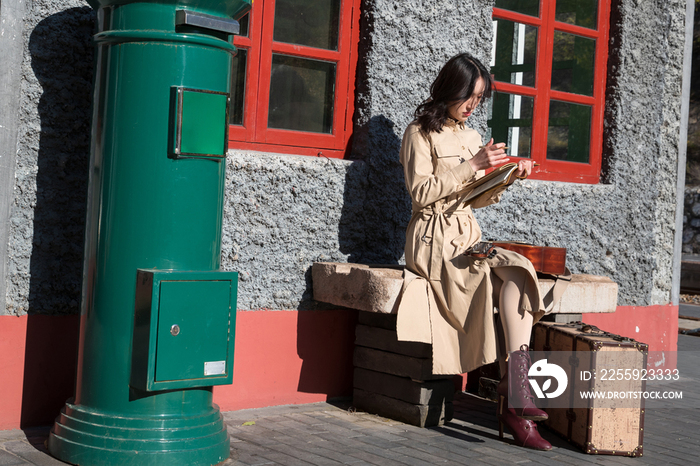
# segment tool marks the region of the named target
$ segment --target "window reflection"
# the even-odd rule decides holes
[[[558,21],[593,29],[596,29],[598,2],[597,0],[557,0],[556,5],[555,19]]]
[[[500,19],[494,21],[494,40],[491,66],[491,70],[496,80],[534,87],[535,83],[535,68],[537,45],[537,28],[528,25]]]
[[[575,104],[552,100],[550,104],[549,124],[547,146],[547,159],[575,162],[588,163],[589,159],[590,132],[591,120],[591,106]]]
[[[239,21],[240,29],[240,31],[238,35],[246,37],[248,37],[249,33],[249,27],[250,13],[248,13]]]
[[[241,125],[243,122],[245,83],[247,60],[247,49],[238,48],[237,52],[232,61],[232,67],[231,102],[229,112],[229,124]]]
[[[527,158],[531,157],[532,127],[534,101],[533,97],[501,93],[495,93],[490,108],[490,117],[488,123],[491,130],[490,136],[497,142],[505,142],[509,148],[508,152],[510,156]]]
[[[326,49],[333,50],[338,50],[338,42],[340,7],[340,0],[275,0],[275,17],[273,37],[275,41]]]
[[[270,88],[268,127],[273,128],[328,133],[332,133],[333,101],[335,78],[335,63],[292,57],[273,53]]]
[[[593,95],[595,40],[558,31],[554,32],[554,41],[551,89],[585,95]]]
[[[539,16],[539,0],[496,0],[495,5],[496,7],[532,16]]]

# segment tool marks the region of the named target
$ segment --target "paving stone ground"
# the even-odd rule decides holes
[[[222,466],[285,465],[421,466],[436,465],[511,465],[515,464],[572,465],[687,465],[698,464],[700,456],[700,337],[679,335],[679,356],[678,363],[681,379],[667,387],[683,391],[683,400],[669,408],[647,410],[645,419],[644,456],[637,458],[587,455],[541,426],[539,432],[555,446],[551,452],[539,452],[514,446],[509,435],[503,440],[499,439],[494,403],[469,394],[457,395],[455,402],[455,418],[443,427],[423,429],[362,412],[354,412],[348,403],[323,403],[245,410],[223,413],[231,439],[231,457]],[[48,427],[28,430],[0,431],[0,465],[61,465],[66,464],[49,456],[45,447]]]

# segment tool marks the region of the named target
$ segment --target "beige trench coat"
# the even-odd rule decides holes
[[[536,273],[531,263],[519,254],[501,249],[493,259],[476,259],[462,253],[481,240],[481,231],[471,210],[499,202],[503,190],[484,194],[469,205],[457,200],[469,191],[469,184],[485,174],[481,171],[476,174],[467,161],[477,153],[482,142],[476,131],[451,121],[440,132],[424,135],[414,122],[404,133],[400,155],[404,170],[406,185],[412,200],[412,216],[407,229],[405,250],[406,270],[403,292],[398,311],[397,332],[400,340],[430,343],[433,347],[433,374],[457,374],[467,372],[496,360],[499,354],[497,339],[491,267],[521,267],[528,272],[520,307],[525,311],[533,313],[536,323],[545,312],[538,288]]]

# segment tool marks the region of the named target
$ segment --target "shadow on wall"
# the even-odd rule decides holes
[[[33,210],[33,240],[30,265],[29,304],[23,384],[21,427],[50,424],[67,398],[73,395],[78,342],[79,312],[88,174],[93,64],[92,38],[96,15],[90,7],[70,9],[46,18],[35,27],[29,41],[32,69],[43,91],[38,106],[40,122],[36,183],[36,203]],[[18,208],[31,212],[31,200],[17,198]],[[24,138],[22,150],[31,150],[34,135],[28,133]],[[28,92],[33,92],[30,81]]]
[[[33,315],[28,317],[22,393],[22,401],[20,423],[21,428],[50,425],[58,414],[68,398],[73,396],[76,377],[76,367],[79,333],[79,315],[57,316]]]
[[[342,207],[338,227],[338,241],[340,252],[347,255],[347,262],[366,264],[400,264],[404,253],[405,231],[411,216],[411,202],[405,187],[403,169],[399,161],[401,141],[394,131],[394,123],[380,114],[372,118],[366,124],[355,126],[353,153],[361,155],[361,159],[353,162],[347,169],[345,176]],[[305,274],[305,290],[297,309],[301,311],[333,309],[338,307],[313,300],[312,268],[308,267]]]
[[[34,233],[31,257],[29,303],[30,314],[71,314],[79,312],[88,178],[93,60],[92,36],[95,20],[93,9],[86,7],[72,9],[50,16],[39,23],[30,36],[29,47],[33,71],[43,90],[38,107],[41,124],[38,153],[36,182],[37,190],[33,226]]]
[[[317,393],[326,395],[326,401],[336,398],[352,396],[353,380],[353,359],[355,328],[357,323],[357,310],[346,310],[318,311],[301,311],[297,313],[297,353],[302,362],[297,391],[305,393]]]
[[[363,160],[354,162],[346,172],[342,206],[338,235],[340,251],[348,255],[347,262],[369,264],[399,264],[403,255],[406,227],[410,219],[411,209],[410,199],[406,191],[402,167],[399,161],[400,140],[394,131],[394,123],[381,115],[372,118],[364,125],[356,127],[354,137],[356,153],[362,154]],[[306,291],[298,312],[297,331],[297,352],[302,362],[298,391],[308,393],[325,393],[328,399],[352,395],[352,359],[357,312],[353,310],[319,310],[324,308],[337,309],[337,307],[313,301],[311,273],[311,267],[306,274]]]
[[[411,204],[405,185],[402,167],[399,160],[401,141],[395,132],[395,124],[382,115],[372,117],[366,124],[359,125],[355,128],[353,153],[361,157],[363,161],[355,163],[362,167],[363,175],[358,189],[358,178],[351,170],[346,177],[344,200],[339,227],[339,242],[341,252],[349,255],[347,262],[369,264],[399,264],[404,254],[405,230],[411,215]]]

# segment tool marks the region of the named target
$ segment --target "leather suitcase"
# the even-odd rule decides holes
[[[648,345],[628,338],[602,331],[596,327],[579,322],[565,324],[539,322],[533,329],[533,351],[555,352],[560,351],[577,352],[570,357],[568,378],[572,386],[572,401],[575,393],[586,390],[611,390],[611,383],[600,380],[606,366],[617,360],[619,367],[633,366],[640,371],[646,368]],[[544,422],[546,426],[589,454],[631,456],[643,456],[644,401],[642,396],[638,400],[627,400],[625,407],[611,407],[611,401],[594,399],[585,401],[586,407],[572,402],[569,408],[544,408],[550,418]],[[629,382],[617,382],[616,389],[645,391],[645,380],[633,380]],[[582,366],[594,372],[598,366],[598,376],[583,381],[580,374]]]

